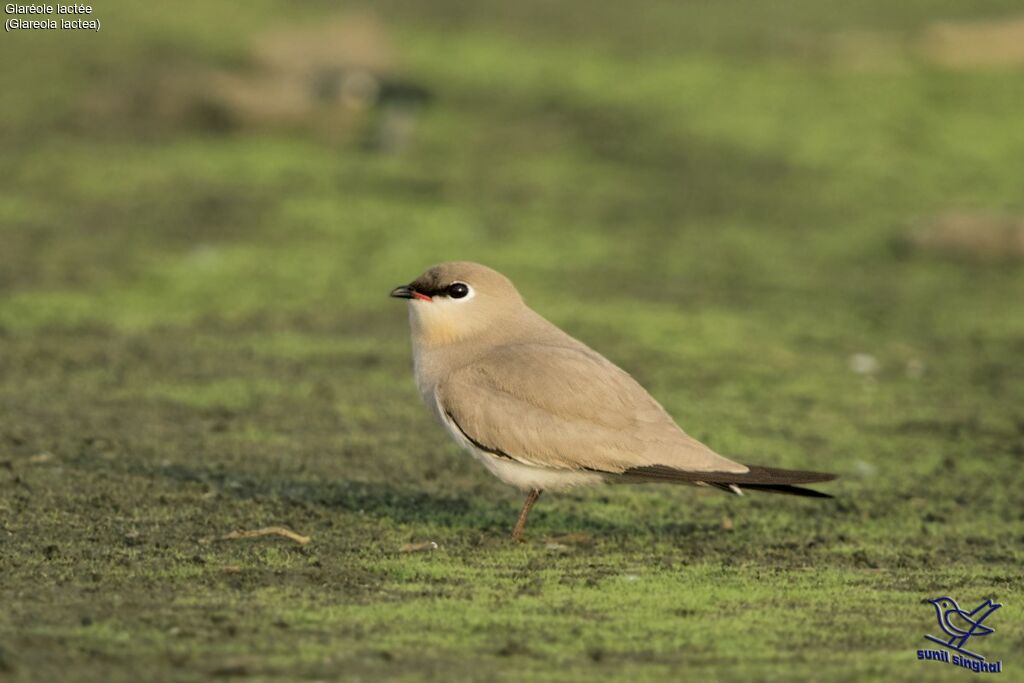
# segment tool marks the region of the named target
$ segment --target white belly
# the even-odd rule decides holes
[[[460,429],[436,404],[435,409],[445,428],[456,443],[462,447],[485,466],[491,473],[502,481],[525,491],[534,490],[556,490],[601,483],[605,481],[603,476],[598,473],[578,470],[555,469],[525,464],[480,449],[467,439]]]
[[[584,471],[562,470],[526,465],[482,451],[471,445],[465,448],[494,475],[504,482],[525,491],[532,490],[559,490],[578,486],[598,484],[604,481],[603,476],[597,473]]]

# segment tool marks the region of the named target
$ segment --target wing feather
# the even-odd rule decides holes
[[[618,474],[632,468],[658,465],[686,471],[746,472],[748,468],[719,455],[682,431],[667,412],[627,373],[587,347],[576,348],[533,343],[503,346],[450,374],[435,387],[439,406],[473,443],[528,465],[567,470],[584,469]]]

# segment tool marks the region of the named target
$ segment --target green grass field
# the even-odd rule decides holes
[[[100,33],[11,32],[0,43],[0,680],[419,680],[958,681],[972,674],[915,657],[938,627],[928,598],[949,594],[968,607],[989,597],[1005,605],[987,622],[996,632],[971,644],[1004,667],[997,681],[1024,681],[1024,271],[1019,258],[981,258],[917,248],[906,236],[951,211],[1018,213],[1024,208],[1024,81],[1021,63],[949,62],[927,47],[937,24],[1021,22],[1017,2],[698,3],[388,2],[377,5],[399,76],[431,92],[408,144],[394,154],[308,126],[215,128],[168,120],[125,106],[161,87],[153,73],[245,68],[252,40],[263,32],[324,23],[339,10],[328,3],[190,2],[167,4],[104,2]],[[749,462],[840,473],[825,501],[658,486],[604,488],[542,497],[519,546],[507,539],[522,499],[454,446],[422,406],[413,384],[405,308],[386,294],[437,261],[479,260],[512,276],[534,308],[635,375],[689,432],[720,452]],[[305,547],[280,538],[216,540],[231,531],[276,525],[312,537]],[[431,542],[437,550],[405,554],[403,544]]]

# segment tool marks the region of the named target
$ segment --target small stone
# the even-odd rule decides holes
[[[864,353],[857,353],[850,356],[848,360],[848,366],[853,373],[864,375],[874,375],[880,370],[880,364],[876,357],[870,354]]]

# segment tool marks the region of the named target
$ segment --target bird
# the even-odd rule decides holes
[[[984,636],[994,632],[993,628],[982,625],[983,621],[1002,605],[987,599],[970,612],[964,611],[952,597],[944,596],[926,601],[935,607],[939,626],[950,638],[947,642],[926,634],[926,638],[943,645],[956,649],[976,658],[985,660],[981,655],[963,649],[968,639],[975,636]]]
[[[527,493],[511,539],[521,541],[528,515],[542,492],[606,483],[677,483],[712,487],[740,496],[747,490],[826,498],[830,495],[796,485],[834,480],[833,474],[743,464],[722,456],[682,430],[671,416],[631,375],[530,308],[509,278],[482,264],[457,260],[432,266],[411,282],[392,289],[390,297],[407,300],[416,386],[424,402],[456,443],[467,451],[498,479]]]

